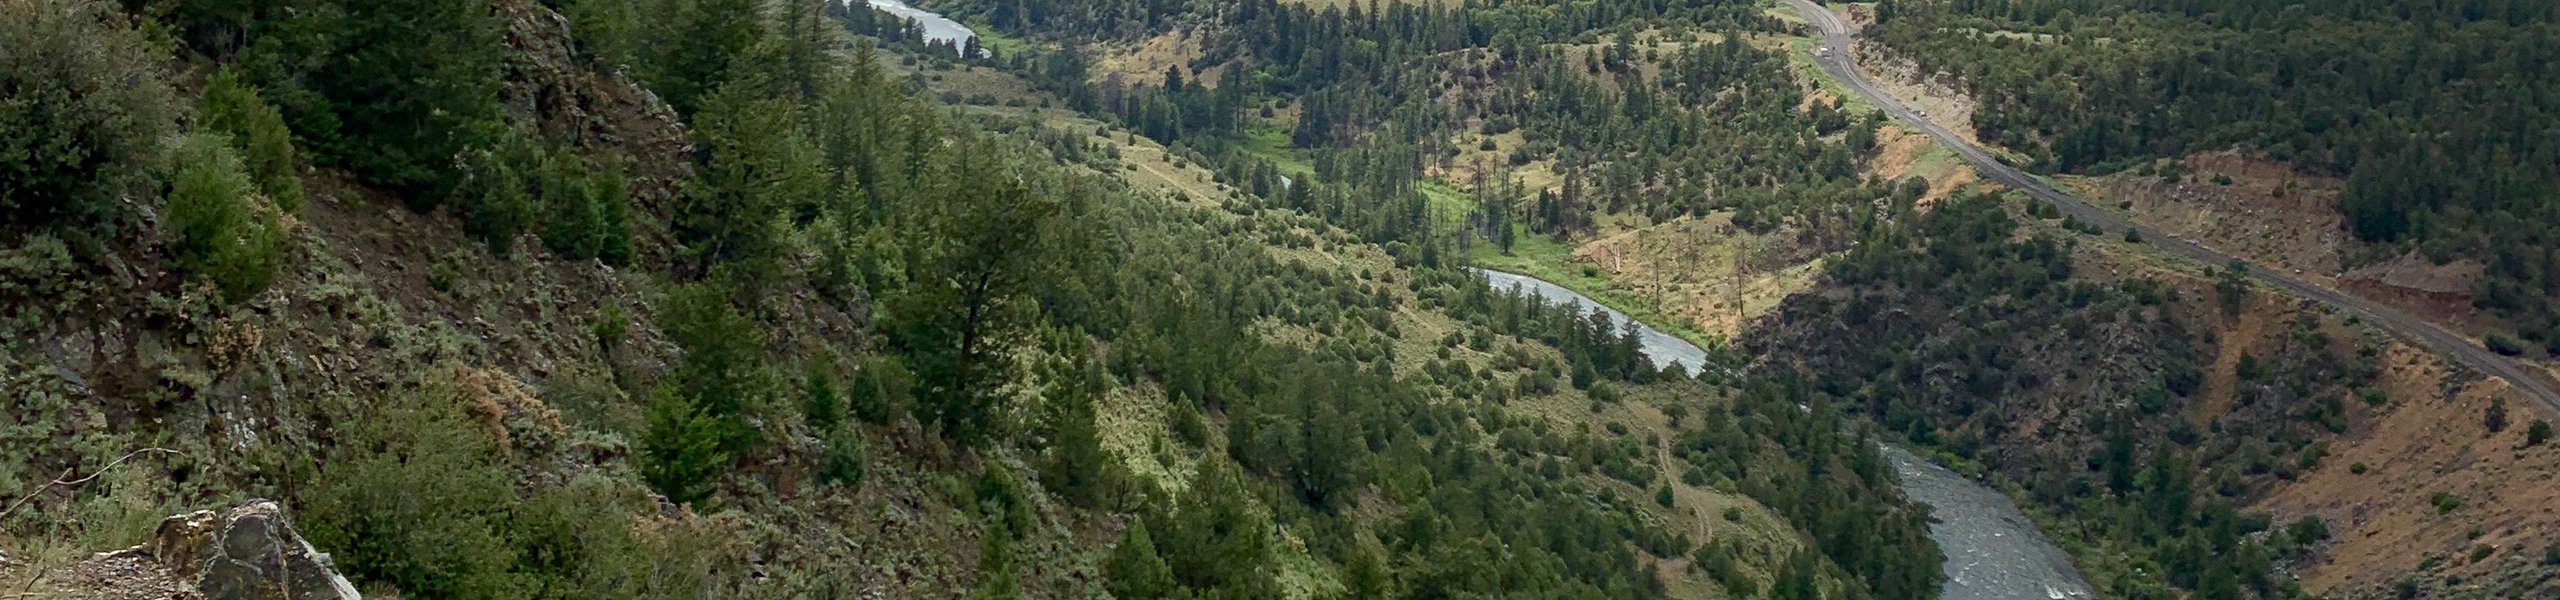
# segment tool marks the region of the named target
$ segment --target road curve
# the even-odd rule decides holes
[[[1833,50],[1816,58],[1817,63],[1836,79],[1876,105],[1889,116],[1920,131],[1959,154],[1985,176],[2053,204],[2075,219],[2113,231],[2133,228],[2147,244],[2210,265],[2223,265],[2238,258],[2131,221],[2055,189],[1918,114],[1875,85],[1856,65],[1850,54],[1853,37],[1833,12],[1811,0],[1785,0],[1820,30],[1823,44]],[[2490,351],[2462,336],[2419,318],[2363,298],[2332,290],[2269,269],[2248,269],[2251,276],[2266,283],[2337,308],[2484,373],[2505,380],[2518,391],[2556,412],[2560,412],[2560,391],[2523,364]]]

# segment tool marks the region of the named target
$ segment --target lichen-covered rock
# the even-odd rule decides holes
[[[318,551],[293,530],[278,504],[258,499],[219,515],[207,510],[166,519],[145,549],[181,580],[192,581],[205,598],[213,600],[360,600],[361,596],[350,582],[336,573],[328,555]]]

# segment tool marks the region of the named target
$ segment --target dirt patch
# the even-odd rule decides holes
[[[2342,184],[2336,179],[2302,175],[2278,165],[2225,152],[2193,155],[2181,163],[2182,176],[2128,174],[2072,180],[2083,196],[2102,199],[2100,204],[2128,210],[2133,220],[2263,266],[2283,270],[2325,287],[2334,287],[2344,257],[2360,249],[2360,244],[2345,232],[2333,202]]]
[[[1855,59],[1877,86],[1907,106],[1925,112],[1928,120],[1941,124],[1960,138],[1976,146],[1992,148],[1981,143],[1972,127],[1972,116],[1978,109],[1978,103],[1963,91],[1960,81],[1951,73],[1926,71],[1914,61],[1892,55],[1880,46],[1858,43],[1853,49]],[[1853,27],[1862,20],[1852,19]]]
[[[2553,587],[2538,576],[2541,550],[2560,540],[2560,489],[2552,479],[2560,470],[2560,444],[2523,445],[2529,423],[2550,417],[2499,380],[2483,379],[2448,385],[2449,371],[2424,351],[2395,341],[2385,350],[2383,380],[2393,403],[2352,434],[2331,442],[2329,457],[2294,483],[2279,488],[2252,508],[2269,511],[2287,521],[2306,515],[2321,516],[2335,536],[2318,559],[2299,571],[2306,590],[2333,597],[2381,597],[2397,579],[2432,561],[2437,570],[2417,575],[2432,587],[2444,586],[2442,578],[2457,577],[2467,583],[2449,586],[2461,596],[2552,597]],[[2506,398],[2509,424],[2500,432],[2489,432],[2484,417],[2492,401]],[[2474,562],[2473,549],[2484,545],[2489,555]]]
[[[2378,300],[2441,322],[2464,319],[2477,313],[2471,301],[2474,285],[2485,272],[2485,267],[2477,261],[2464,260],[2438,265],[2413,252],[2391,260],[2369,265],[2349,271],[2339,278],[2338,285],[2358,295]]]
[[[1133,44],[1115,43],[1099,47],[1101,56],[1091,68],[1096,81],[1115,76],[1123,84],[1163,85],[1168,70],[1177,66],[1182,69],[1187,83],[1215,87],[1226,66],[1218,65],[1196,71],[1192,68],[1205,54],[1201,37],[1185,29],[1177,28]]]
[[[2282,305],[2292,305],[2291,298],[2251,293],[2250,306],[2235,317],[2223,317],[2216,333],[2219,338],[2234,342],[2216,345],[2217,355],[2205,375],[2204,395],[2194,408],[2190,418],[2197,423],[2213,423],[2229,411],[2238,394],[2238,367],[2243,358],[2255,354],[2262,357],[2266,353],[2257,348],[2267,342],[2270,325],[2288,316]]]

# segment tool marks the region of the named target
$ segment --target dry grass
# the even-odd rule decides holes
[[[2332,441],[2328,459],[2252,507],[2289,519],[2315,514],[2327,522],[2336,537],[2319,561],[2300,571],[2307,590],[2332,597],[2379,595],[2389,583],[2430,557],[2438,557],[2442,573],[2477,581],[2495,573],[2520,574],[2535,572],[2542,549],[2560,541],[2560,486],[2553,485],[2554,473],[2560,473],[2560,442],[2524,448],[2526,424],[2551,416],[2497,379],[2477,381],[2446,390],[2447,369],[2425,350],[2394,342],[2385,353],[2384,385],[2393,399],[2390,407],[2344,438]],[[2507,398],[2511,424],[2501,432],[2488,432],[2482,418],[2487,406],[2497,398]],[[2431,500],[2441,491],[2461,498],[2460,508],[2441,514]],[[2495,549],[2488,559],[2472,564],[2467,555],[2476,544]],[[2366,465],[2366,473],[2353,473],[2356,464]]]
[[[1867,170],[1869,174],[1891,180],[1900,180],[1914,176],[1924,177],[1930,184],[1929,191],[1918,201],[1922,207],[1932,204],[1980,181],[1977,171],[1948,148],[1937,143],[1926,135],[1906,129],[1898,125],[1888,125],[1878,129],[1878,149],[1876,157],[1870,160]]]
[[[1163,85],[1168,69],[1181,66],[1187,82],[1214,87],[1224,72],[1224,64],[1193,72],[1193,66],[1205,54],[1200,36],[1194,35],[1188,30],[1177,28],[1135,44],[1116,43],[1104,44],[1096,48],[1099,54],[1090,71],[1097,82],[1117,75],[1124,84]]]

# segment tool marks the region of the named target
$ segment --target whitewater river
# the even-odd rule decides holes
[[[2042,534],[2005,495],[1900,448],[1887,445],[1882,452],[1895,466],[1901,489],[1912,500],[1930,506],[1933,520],[1929,534],[1947,556],[1943,568],[1947,578],[1941,597],[1945,600],[2055,600],[2094,597],[2066,554]],[[1553,302],[1570,302],[1587,311],[1597,308],[1622,326],[1631,319],[1569,289],[1529,276],[1479,269],[1499,289],[1525,290]],[[1706,352],[1686,341],[1638,322],[1645,353],[1657,364],[1676,364],[1693,373],[1704,364]]]

